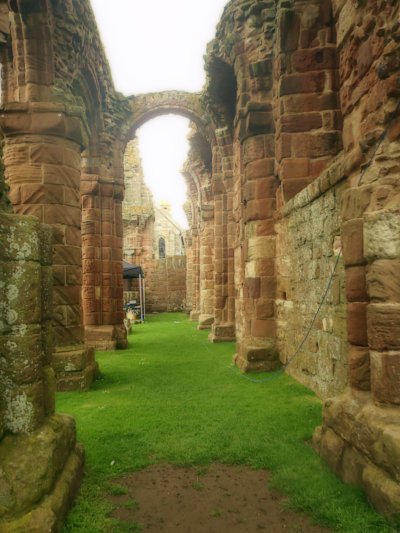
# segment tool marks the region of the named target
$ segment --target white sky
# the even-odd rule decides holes
[[[174,89],[197,92],[201,90],[205,80],[203,61],[207,43],[215,37],[215,29],[227,0],[91,0],[112,72],[116,89],[126,95]],[[181,117],[169,115],[151,120],[139,129],[138,135],[146,182],[152,190],[156,202],[166,200],[172,204],[173,215],[181,225],[188,226],[181,205],[185,199],[185,187],[183,178],[179,172],[185,160],[188,147],[186,140],[188,121]]]

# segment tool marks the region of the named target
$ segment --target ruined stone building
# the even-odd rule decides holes
[[[0,0],[0,39],[2,74],[2,98],[0,114],[4,169],[0,192],[0,480],[0,531],[29,530],[29,524],[43,523],[47,529],[61,522],[78,486],[82,469],[82,448],[76,444],[73,419],[54,413],[54,391],[89,387],[96,370],[93,348],[103,341],[124,348],[122,267],[123,245],[124,151],[142,123],[160,114],[177,113],[192,120],[191,148],[184,172],[188,186],[187,284],[186,307],[200,328],[210,328],[210,341],[236,340],[235,362],[244,371],[268,370],[281,366],[324,399],[323,421],[313,440],[316,449],[345,481],[361,485],[377,510],[389,515],[400,512],[400,118],[400,2],[396,0],[233,0],[228,3],[206,55],[207,84],[199,95],[174,91],[125,97],[115,91],[89,0]],[[136,215],[140,224],[153,215],[145,212]]]
[[[138,146],[137,139],[129,142],[125,151],[124,164],[125,194],[123,205],[123,256],[125,261],[142,267],[145,277],[146,312],[156,312],[184,310],[186,305],[186,263],[183,230],[172,217],[170,204],[161,201],[159,205],[154,204],[152,195],[145,182]],[[138,282],[132,281],[128,290],[124,290],[124,301],[138,300]]]

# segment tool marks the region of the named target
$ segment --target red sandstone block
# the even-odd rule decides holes
[[[281,185],[282,195],[285,202],[289,201],[291,199],[299,192],[305,188],[308,184],[307,179],[303,178],[299,179],[292,179],[283,181]]]
[[[20,185],[20,199],[21,203],[28,204],[30,203],[35,204],[64,204],[64,199],[63,190],[61,187],[54,185],[45,185],[37,183],[29,183]]]
[[[265,152],[264,137],[265,136],[261,135],[250,137],[244,141],[243,145],[244,153],[244,162],[250,162],[262,159],[266,156]]]
[[[80,171],[76,169],[72,169],[64,166],[46,164],[42,166],[43,172],[43,183],[47,183],[59,185],[64,186],[69,186],[77,190],[81,189],[80,188]]]
[[[310,160],[307,158],[287,158],[282,160],[281,165],[281,180],[291,179],[296,178],[303,178],[308,176],[309,174]]]
[[[260,289],[261,285],[260,278],[256,277],[258,278],[246,278],[245,280],[245,284],[244,297],[247,298],[256,299],[260,297]]]
[[[325,71],[314,71],[309,73],[284,75],[281,79],[280,84],[280,96],[302,93],[321,93],[324,89],[326,78]]]
[[[35,134],[54,135],[58,135],[62,137],[65,135],[66,126],[65,123],[65,117],[63,114],[59,113],[43,112],[45,113],[32,113],[31,118],[30,131]]]
[[[81,265],[81,246],[61,245],[55,245],[54,248],[53,265]]]
[[[251,221],[263,219],[268,219],[272,218],[276,208],[276,204],[274,199],[262,199],[260,200],[256,200],[248,201],[245,209],[244,218],[246,222]]]
[[[293,135],[286,133],[282,133],[276,145],[276,157],[279,162],[284,158],[290,158],[292,154],[292,141]]]
[[[273,318],[275,315],[275,304],[274,300],[270,300],[259,303],[256,304],[256,318],[259,319],[266,319]]]
[[[275,277],[262,277],[261,280],[261,295],[263,298],[270,299],[275,299],[276,295],[277,281]]]
[[[357,390],[368,391],[371,387],[371,379],[370,356],[368,347],[362,347],[350,345],[348,354],[349,360],[349,375],[350,385]]]
[[[96,273],[84,273],[82,277],[83,282],[83,286],[100,286],[101,284],[101,275]]]
[[[53,289],[53,302],[55,306],[60,305],[74,305],[80,301],[81,287],[79,286],[66,286],[56,285]]]
[[[371,387],[374,399],[379,402],[400,405],[400,388],[399,384],[400,380],[400,351],[382,352],[371,352]]]
[[[372,350],[380,351],[391,350],[400,350],[400,304],[370,304],[368,307],[368,332],[369,344]]]
[[[348,339],[350,343],[359,346],[368,346],[367,323],[367,303],[361,303],[349,303],[347,306],[347,321]]]
[[[283,115],[281,118],[281,128],[282,132],[304,132],[313,130],[318,129],[322,127],[322,114],[315,112],[310,113],[297,114]]]
[[[42,181],[42,165],[35,165],[26,164],[22,165],[17,165],[6,168],[7,180],[10,184],[12,189],[15,184],[30,183],[34,182],[41,183]]]
[[[56,285],[62,285],[64,286],[66,282],[66,278],[65,267],[63,266],[54,266],[52,267],[53,279],[53,284]]]
[[[98,198],[92,195],[86,194],[82,196],[81,195],[82,205],[82,210],[89,209],[99,208],[99,205],[97,204]]]
[[[348,221],[355,218],[360,219],[368,206],[371,200],[373,188],[370,184],[369,186],[356,187],[343,191],[341,201],[341,213],[343,221]]]
[[[308,157],[312,158],[321,157],[329,155],[336,155],[341,148],[341,140],[339,132],[327,132],[323,133],[293,135],[292,140],[292,153],[297,157]]]
[[[81,200],[79,191],[71,188],[69,187],[65,187],[63,188],[64,196],[64,204],[66,205],[80,208],[81,204]]]
[[[338,58],[336,48],[332,47],[328,48],[317,48],[298,50],[293,53],[291,57],[292,67],[299,72],[304,72],[314,70],[334,69],[338,67]]]
[[[264,320],[256,319],[251,319],[251,335],[254,337],[276,337],[276,319],[268,319]]]
[[[285,52],[296,50],[298,46],[300,31],[300,19],[299,14],[291,10],[281,10],[280,27],[280,51]]]
[[[327,158],[310,160],[310,167],[309,178],[316,178],[320,176],[323,171],[327,168],[332,158],[328,157]]]
[[[368,297],[366,287],[366,281],[365,266],[355,266],[346,268],[346,297],[349,302],[368,302]]]
[[[81,154],[79,150],[80,149],[75,150],[65,149],[64,152],[64,165],[73,169],[81,169],[81,161],[82,163]]]
[[[64,156],[64,148],[56,144],[45,143],[47,144],[35,144],[30,146],[29,151],[29,158],[31,163],[48,163],[56,165],[62,165]]]
[[[270,178],[265,178],[257,180],[257,194],[258,198],[273,199],[275,200],[275,198],[277,187],[277,181],[274,176]]]
[[[69,226],[65,228],[65,244],[69,245],[80,246],[81,246],[81,232],[79,228],[77,227],[73,227]]]
[[[274,172],[274,159],[270,158],[266,158],[258,160],[249,163],[246,167],[246,176],[248,180],[250,180],[268,176],[273,176]]]
[[[82,269],[78,267],[74,266],[67,266],[66,269],[66,284],[68,285],[72,285],[81,286],[82,282]]]
[[[100,209],[96,208],[87,208],[82,211],[82,221],[89,221],[87,220],[94,221],[100,221],[102,216],[102,213]]]
[[[300,113],[338,109],[339,107],[338,95],[334,92],[325,92],[322,94],[298,94],[286,96],[283,101],[284,114]]]
[[[254,232],[255,236],[260,236],[275,235],[275,229],[273,217],[268,219],[254,221],[253,224]]]
[[[354,219],[346,222],[342,225],[342,245],[344,262],[346,266],[353,266],[365,264],[363,245],[363,219]]]
[[[389,302],[395,303],[400,302],[400,261],[394,260],[379,260],[374,262],[367,268],[367,277],[369,294],[372,302],[391,303]]]
[[[272,112],[250,111],[247,116],[246,121],[246,128],[248,134],[271,133],[275,131],[275,124]]]
[[[66,129],[66,136],[70,139],[74,140],[77,144],[82,145],[84,144],[84,138],[86,137],[86,133],[84,133],[84,128],[81,120],[77,118],[73,117],[66,117],[65,125]]]
[[[265,277],[274,276],[275,274],[275,260],[273,259],[259,259],[261,260],[257,260],[257,271],[260,276],[264,278]]]
[[[99,185],[98,181],[90,180],[86,180],[84,179],[85,175],[83,173],[80,189],[82,195],[91,195],[98,194],[99,189]]]

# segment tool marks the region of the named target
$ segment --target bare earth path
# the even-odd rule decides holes
[[[115,507],[113,516],[129,524],[140,524],[143,532],[158,533],[251,533],[256,532],[281,533],[330,533],[328,529],[313,525],[310,519],[301,514],[285,510],[281,496],[267,489],[268,472],[261,470],[255,470],[242,466],[229,466],[215,463],[206,468],[201,467],[183,468],[166,464],[154,465],[125,477],[113,480],[127,489],[127,494],[109,497]]]

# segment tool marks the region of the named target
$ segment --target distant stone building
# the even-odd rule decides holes
[[[171,206],[168,202],[161,202],[159,206],[154,206],[152,194],[145,183],[143,171],[139,154],[137,138],[128,144],[125,154],[124,164],[125,184],[126,190],[123,205],[123,252],[124,260],[142,267],[145,274],[146,292],[146,306],[147,312],[180,310],[185,308],[186,294],[186,263],[183,230],[172,217]],[[137,288],[134,281],[126,282],[124,287],[125,301],[137,298]]]

